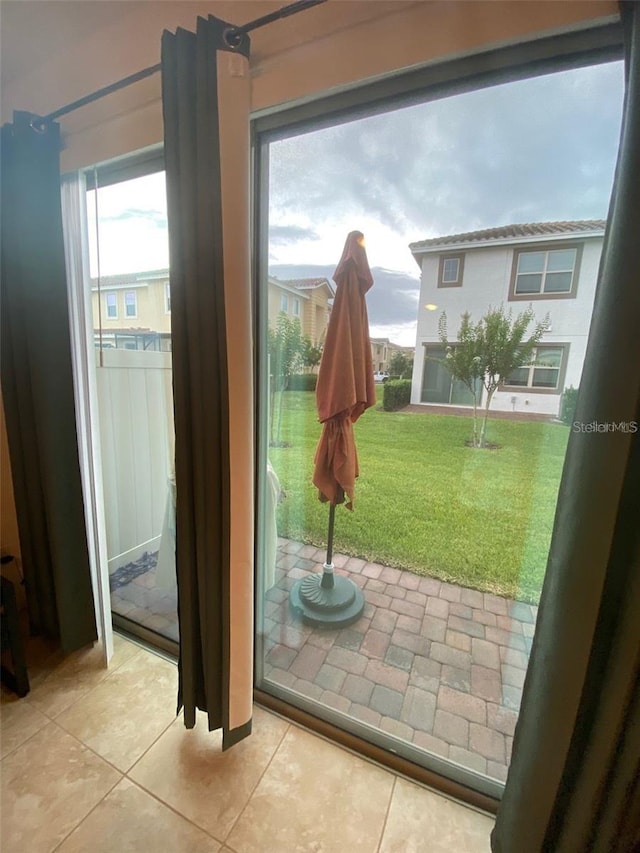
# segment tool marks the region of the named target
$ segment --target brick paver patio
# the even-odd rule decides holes
[[[322,549],[287,540],[279,540],[276,583],[265,595],[265,679],[287,687],[433,753],[504,782],[537,612],[537,607],[351,557],[334,553],[335,570],[352,578],[364,591],[366,603],[363,617],[342,631],[308,627],[289,608],[289,591],[296,580],[322,568],[326,553]]]
[[[289,607],[289,590],[298,579],[322,569],[325,550],[280,538],[275,583],[265,596],[265,679],[284,686],[433,753],[501,781],[505,779],[537,611],[537,607],[340,554],[334,554],[335,570],[350,577],[363,589],[366,603],[363,617],[343,630],[318,629],[305,625]],[[156,587],[155,571],[148,571],[112,593],[112,610],[177,641],[176,590]]]

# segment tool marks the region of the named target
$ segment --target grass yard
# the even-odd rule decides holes
[[[441,415],[390,413],[378,408],[368,410],[355,425],[360,467],[354,512],[337,507],[334,546],[335,551],[483,590],[537,603],[546,564],[558,489],[569,431],[568,427],[558,424],[489,420],[487,438],[501,447],[496,450],[479,450],[464,446],[471,433],[471,418]],[[269,455],[286,495],[278,509],[278,535],[322,547],[326,545],[328,505],[320,503],[311,481],[315,449],[320,433],[313,392],[285,392],[283,398],[281,440],[290,446],[270,448]]]

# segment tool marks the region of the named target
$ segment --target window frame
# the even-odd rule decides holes
[[[288,315],[289,313],[289,298],[287,293],[281,292],[280,297],[280,313],[284,313]]]
[[[463,283],[464,268],[465,252],[460,253],[451,253],[441,254],[439,258],[438,278],[437,287],[442,288],[461,287]],[[455,280],[451,281],[444,279],[446,261],[456,260],[458,264],[457,269],[457,276]]]
[[[299,297],[293,297],[292,302],[293,302],[292,309],[292,316],[299,318],[301,317],[301,303]]]
[[[116,289],[112,291],[105,291],[104,295],[105,297],[105,320],[115,320],[119,319],[118,302],[118,293]],[[114,298],[113,306],[115,311],[114,315],[110,313],[109,296]]]
[[[164,285],[164,314],[171,314],[171,293],[170,282],[166,281]]]
[[[536,356],[539,349],[562,349],[560,365],[558,369],[558,382],[556,388],[550,388],[538,387],[531,385],[514,385],[510,384],[505,380],[504,384],[499,390],[514,392],[539,394],[560,395],[563,393],[569,356],[571,346],[569,342],[558,342],[554,341],[541,343],[535,347]],[[536,367],[533,362],[529,364],[521,367],[529,369],[529,375],[531,380]]]
[[[123,319],[136,319],[138,316],[138,306],[137,293],[135,289],[124,290],[124,315]],[[128,307],[129,309],[128,297],[133,295],[133,305],[134,313],[129,313]]]
[[[584,241],[575,239],[571,239],[528,244],[514,247],[508,297],[508,301],[524,301],[558,299],[574,299],[577,295]],[[575,249],[576,255],[572,275],[571,288],[567,291],[555,292],[542,290],[537,293],[517,293],[515,288],[517,283],[519,258],[523,255],[533,253],[545,252],[547,256],[541,285],[543,288],[546,281],[548,254],[553,251],[567,251]]]

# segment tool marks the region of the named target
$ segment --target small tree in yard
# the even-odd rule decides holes
[[[490,308],[480,320],[474,324],[468,312],[462,315],[462,322],[457,343],[453,346],[448,342],[446,313],[442,314],[439,325],[439,338],[448,350],[445,364],[454,378],[460,380],[471,392],[474,400],[473,425],[473,447],[485,447],[487,417],[494,393],[513,371],[530,362],[535,348],[548,326],[548,316],[534,327],[532,334],[525,339],[528,327],[535,317],[531,306],[513,320],[511,312],[505,313],[503,306],[497,309]],[[478,379],[486,391],[485,409],[479,436],[477,428]]]
[[[281,413],[282,407],[282,392],[286,390],[291,376],[301,370],[305,348],[305,340],[302,334],[299,319],[289,317],[282,311],[277,318],[275,329],[268,329],[268,350],[270,363],[271,387],[271,446],[280,446]]]
[[[482,380],[483,372],[482,359],[478,337],[477,327],[472,324],[469,312],[463,313],[460,330],[458,336],[458,344],[454,347],[449,344],[447,337],[447,321],[446,314],[444,311],[439,320],[439,338],[446,348],[446,360],[445,365],[454,379],[462,382],[472,395],[473,403],[473,446],[478,448],[477,409],[481,392],[478,380]]]
[[[322,355],[322,347],[318,346],[314,346],[309,338],[305,336],[303,339],[303,347],[302,360],[304,367],[312,370],[319,365]]]
[[[403,353],[399,351],[395,351],[392,355],[389,361],[389,372],[391,376],[397,376],[404,379],[411,371],[412,367],[412,361]]]

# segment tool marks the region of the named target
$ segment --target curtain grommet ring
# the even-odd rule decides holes
[[[47,127],[46,122],[42,119],[36,116],[34,116],[30,121],[30,128],[35,132],[39,134],[43,134],[47,132]]]
[[[242,41],[243,34],[237,27],[226,27],[222,33],[222,37],[227,47],[232,50],[238,49]]]

